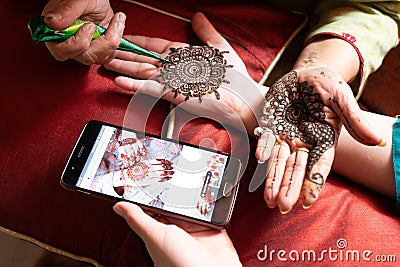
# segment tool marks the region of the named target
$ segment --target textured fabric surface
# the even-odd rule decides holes
[[[113,74],[98,66],[84,66],[73,61],[57,62],[50,55],[44,45],[36,45],[31,41],[26,25],[31,17],[40,13],[46,1],[8,1],[0,4],[2,25],[9,25],[3,28],[1,45],[3,63],[1,67],[2,103],[0,107],[2,126],[0,141],[0,226],[31,237],[39,242],[69,253],[90,258],[107,266],[153,266],[142,242],[112,210],[112,203],[63,189],[59,184],[61,173],[81,129],[88,120],[95,119],[117,124],[122,124],[131,95],[116,88],[112,82]],[[239,193],[231,224],[228,229],[242,261],[245,266],[279,266],[287,263],[277,258],[275,253],[263,261],[261,250],[267,246],[269,251],[314,250],[319,253],[330,248],[338,251],[338,240],[348,242],[342,250],[372,250],[371,258],[377,255],[397,255],[399,261],[400,241],[400,226],[394,201],[371,192],[333,174],[329,178],[319,201],[307,212],[297,205],[290,214],[283,216],[276,210],[269,210],[264,202],[261,188],[254,193],[247,192],[249,180],[256,163],[253,157],[247,167]],[[226,35],[245,62],[252,77],[258,81],[288,37],[302,22],[302,18],[282,10],[266,8],[250,1],[240,4],[231,3],[222,9],[223,3],[204,5],[195,9],[196,0],[184,7],[183,2],[174,1],[168,9],[188,18],[194,11],[203,10],[220,31]],[[126,33],[150,35],[195,44],[199,43],[188,23],[135,5],[114,1],[115,10],[124,10],[128,16]],[[241,136],[234,131],[228,133],[218,125],[205,119],[198,119],[180,128],[180,122],[191,116],[183,111],[177,115],[177,132],[181,140],[196,144],[205,138],[214,138],[218,149],[240,154]],[[169,103],[160,101],[150,115],[146,129],[150,133],[159,134],[161,126],[169,111]],[[142,100],[137,106],[136,121],[143,119],[147,104],[153,101],[150,97],[141,96]],[[164,8],[164,1],[146,1]],[[260,34],[259,28],[268,28],[268,36]],[[326,256],[323,261],[328,265],[335,263]],[[304,266],[304,260],[290,263]],[[279,15],[280,24],[275,19],[267,20]]]
[[[370,77],[363,93],[359,101],[368,108],[367,109],[380,114],[384,114],[390,116],[394,116],[400,114],[400,107],[399,103],[400,99],[400,81],[399,77],[400,69],[400,48],[399,46],[389,52],[383,62],[383,65],[374,73]]]

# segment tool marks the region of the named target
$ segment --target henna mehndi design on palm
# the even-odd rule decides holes
[[[226,69],[234,66],[228,65],[223,55],[226,51],[221,51],[216,48],[205,46],[187,46],[189,47],[174,48],[170,48],[170,54],[166,57],[170,62],[163,62],[160,76],[162,77],[165,84],[164,89],[171,88],[177,98],[178,94],[186,96],[185,100],[187,100],[191,97],[198,97],[201,102],[203,95],[214,93],[217,99],[220,99],[220,95],[217,90],[223,82],[230,83],[225,78]]]
[[[333,127],[325,121],[326,116],[323,111],[324,105],[318,93],[313,93],[313,87],[309,86],[307,82],[297,82],[297,73],[293,71],[280,78],[277,82],[273,84],[266,96],[266,103],[264,107],[262,120],[267,123],[267,127],[271,129],[275,135],[292,140],[299,139],[306,147],[310,148],[309,156],[306,171],[306,179],[316,184],[318,190],[321,189],[324,183],[324,177],[319,173],[315,173],[311,175],[312,168],[324,152],[333,146],[335,141],[335,133]]]

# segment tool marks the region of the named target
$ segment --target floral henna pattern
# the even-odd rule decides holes
[[[201,102],[203,95],[214,93],[217,99],[220,99],[220,95],[217,90],[223,82],[228,83],[230,82],[225,79],[226,68],[233,67],[232,65],[228,65],[223,55],[225,53],[229,53],[226,51],[220,51],[215,48],[207,46],[187,46],[189,47],[175,48],[170,48],[170,54],[166,57],[170,62],[163,62],[160,75],[163,79],[165,84],[164,89],[171,88],[177,98],[178,94],[186,96],[185,100],[187,100],[191,97],[198,97]]]
[[[277,82],[273,84],[266,96],[266,101],[261,119],[267,124],[266,127],[270,128],[275,134],[283,136],[290,140],[298,138],[304,143],[311,146],[306,171],[306,178],[317,186],[317,190],[321,189],[324,183],[324,177],[319,173],[315,173],[311,175],[311,169],[325,151],[333,146],[335,139],[335,133],[333,127],[325,121],[326,116],[323,111],[324,105],[318,93],[313,93],[313,87],[306,82],[301,83],[297,82],[297,73],[293,71],[280,78]]]

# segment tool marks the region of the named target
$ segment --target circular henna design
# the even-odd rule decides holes
[[[229,83],[225,78],[226,68],[233,66],[227,64],[223,54],[228,52],[226,51],[220,51],[215,48],[207,46],[187,46],[189,47],[175,48],[170,48],[170,53],[166,58],[170,62],[163,62],[160,75],[164,81],[165,84],[164,89],[171,88],[177,98],[178,94],[186,96],[185,100],[187,100],[191,97],[198,97],[201,102],[203,95],[214,93],[217,99],[220,99],[220,95],[217,90],[223,82]]]
[[[149,172],[149,167],[146,163],[142,162],[137,162],[139,163],[135,163],[132,167],[127,170],[128,172],[128,178],[129,178],[134,181],[139,181],[143,180],[148,176]]]
[[[306,178],[319,186],[323,186],[324,180],[321,174],[317,173],[310,177],[311,169],[325,151],[334,145],[335,135],[333,127],[325,121],[325,114],[323,110],[324,105],[318,93],[313,93],[313,87],[306,82],[301,83],[297,82],[297,73],[293,71],[280,78],[276,83],[274,83],[266,96],[266,100],[263,112],[263,117],[261,118],[274,133],[274,134],[283,136],[291,140],[298,138],[305,144],[311,145],[312,149],[310,151],[307,165]]]

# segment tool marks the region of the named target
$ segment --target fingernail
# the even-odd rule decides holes
[[[126,17],[124,13],[118,13],[118,15],[117,19],[119,23],[117,23],[117,26],[118,30],[123,31],[125,28],[125,23]]]
[[[267,203],[268,208],[273,209],[277,206],[275,205],[271,205]]]
[[[258,160],[258,163],[261,164],[265,163],[265,161]]]
[[[54,19],[54,17],[51,13],[50,15],[46,15],[45,17],[46,18],[44,19],[49,21]]]
[[[123,21],[127,20],[126,19],[126,15],[124,13],[120,12],[118,14],[118,20]]]
[[[122,215],[122,211],[120,206],[117,204],[113,206],[113,208],[114,212],[121,216]]]
[[[52,20],[61,20],[61,15],[57,13],[50,12],[48,13],[45,15],[44,14],[45,20],[51,21]]]
[[[386,146],[386,142],[381,138],[379,144],[378,142],[377,146],[384,147]]]
[[[303,209],[307,209],[306,210],[310,208],[311,208],[312,205],[303,205],[305,204],[302,205]]]
[[[281,210],[280,209],[280,213],[283,215],[284,215],[290,212],[292,210],[290,209],[285,211]]]

